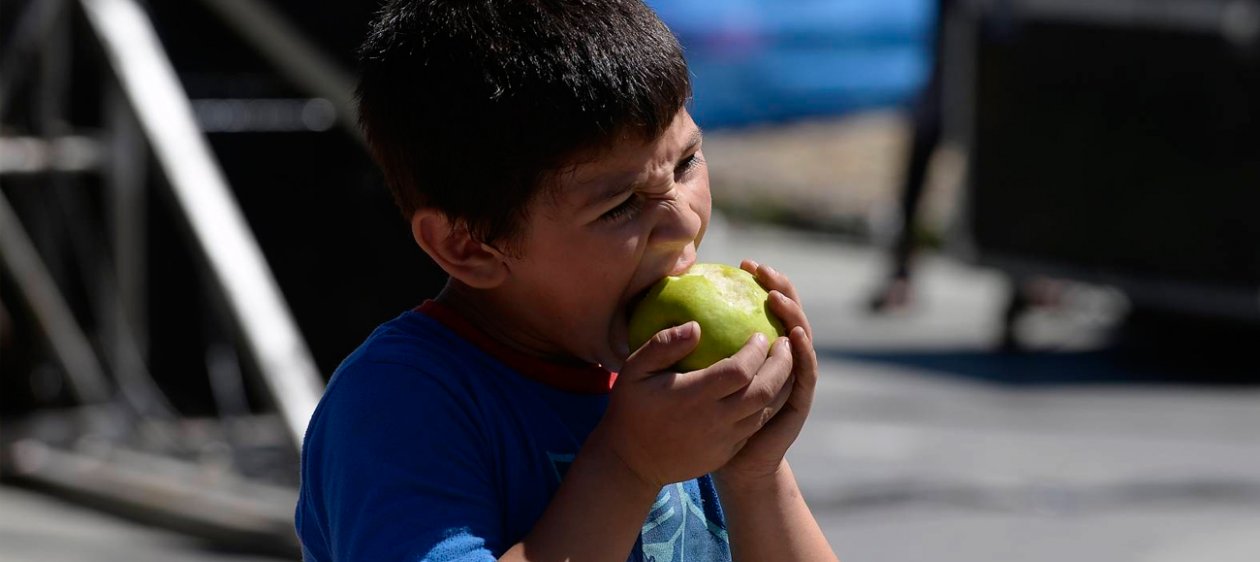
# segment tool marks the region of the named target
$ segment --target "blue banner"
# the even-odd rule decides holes
[[[929,0],[648,0],[682,42],[693,74],[695,92],[694,117],[705,127],[735,126],[816,116],[836,115],[863,108],[894,106],[905,103],[918,89],[927,76],[936,3]]]

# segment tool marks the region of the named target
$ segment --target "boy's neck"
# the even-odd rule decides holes
[[[532,335],[527,323],[516,314],[520,308],[519,303],[502,303],[495,292],[471,288],[455,279],[450,279],[434,300],[454,312],[494,341],[522,353],[553,363],[579,365],[589,364],[566,354],[541,338]]]

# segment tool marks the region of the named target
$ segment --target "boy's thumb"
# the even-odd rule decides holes
[[[662,330],[657,333],[627,359],[625,366],[622,370],[621,376],[641,377],[656,372],[668,369],[693,351],[700,341],[700,327],[697,322],[691,321],[682,325]]]

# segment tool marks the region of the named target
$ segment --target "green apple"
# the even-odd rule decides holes
[[[769,311],[768,293],[751,274],[741,269],[721,264],[695,264],[683,275],[666,277],[653,285],[631,313],[628,330],[629,342],[632,350],[639,348],[659,331],[694,320],[701,326],[701,339],[695,350],[674,367],[687,371],[702,369],[737,352],[755,332],[762,332],[770,342],[785,333],[782,323]]]

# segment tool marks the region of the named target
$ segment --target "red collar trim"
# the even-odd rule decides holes
[[[480,349],[526,377],[558,389],[579,394],[609,394],[617,374],[596,365],[577,366],[554,363],[512,348],[495,340],[450,308],[433,300],[427,300],[414,310],[430,317]]]

